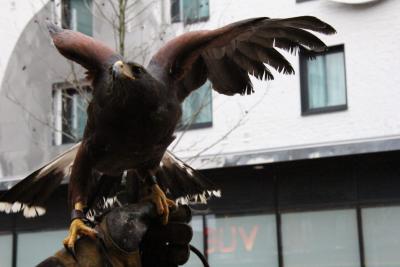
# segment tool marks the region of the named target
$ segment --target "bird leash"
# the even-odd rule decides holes
[[[210,267],[207,260],[206,259],[203,253],[200,252],[197,248],[192,245],[189,244],[189,247],[192,252],[200,259],[204,267]]]

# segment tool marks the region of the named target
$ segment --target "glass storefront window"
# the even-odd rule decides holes
[[[13,239],[11,234],[0,234],[0,266],[3,267],[11,267],[12,265],[12,255]]]
[[[378,208],[366,208],[362,210],[363,231],[364,239],[364,244],[366,267],[396,267],[400,266],[400,207],[380,207]]]
[[[241,267],[245,266],[258,267],[263,267],[267,266],[274,267],[278,266],[277,251],[275,215],[254,215],[250,216],[222,217],[207,216],[207,226],[208,250],[207,250],[210,266],[227,267]]]
[[[194,216],[190,224],[192,227],[193,233],[193,237],[191,242],[191,246],[192,245],[197,248],[200,252],[203,252],[204,248],[203,224],[203,221],[202,216]],[[193,253],[191,253],[190,256],[189,261],[183,266],[194,267],[202,267],[203,265],[198,257]]]
[[[355,210],[334,210],[330,211],[287,213],[282,215],[282,235],[284,267],[354,267],[360,266],[356,212]]]
[[[29,267],[34,266],[53,254],[62,248],[62,243],[63,239],[67,236],[68,232],[67,230],[58,230],[54,231],[44,231],[40,232],[20,233],[18,234],[17,253],[17,267]]]

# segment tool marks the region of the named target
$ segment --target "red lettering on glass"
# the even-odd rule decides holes
[[[217,229],[211,228],[207,228],[206,232],[208,243],[207,254],[220,253],[232,253],[236,251],[238,247],[239,238],[243,243],[245,251],[249,252],[253,250],[258,231],[260,226],[255,224],[248,233],[245,229],[245,227],[231,226],[227,229],[222,227]]]
[[[219,234],[218,238],[219,242],[219,252],[224,253],[231,253],[235,251],[237,246],[237,231],[235,226],[231,226],[230,229],[230,239],[231,241],[229,245],[227,246],[225,246],[224,242],[226,238],[224,240],[224,229],[222,228],[219,229]]]
[[[256,226],[253,226],[249,235],[247,235],[243,227],[239,227],[238,230],[240,236],[243,241],[244,246],[246,251],[251,251],[253,248],[255,241],[256,236],[259,229],[259,225],[254,225]]]
[[[216,252],[218,243],[218,239],[216,235],[216,229],[210,228],[206,228],[206,234],[208,241],[207,246],[208,244],[207,253],[207,254],[211,254]]]

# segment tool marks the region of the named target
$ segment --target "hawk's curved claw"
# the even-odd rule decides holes
[[[75,257],[75,244],[77,240],[78,236],[88,236],[94,240],[97,236],[97,231],[89,227],[80,219],[74,219],[71,223],[68,236],[63,240],[63,244],[66,249]]]
[[[156,205],[158,214],[162,216],[162,220],[163,224],[167,224],[168,223],[169,211],[169,207],[173,207],[176,205],[174,201],[167,198],[165,194],[158,184],[154,184],[152,187],[152,193],[150,196],[151,201]]]

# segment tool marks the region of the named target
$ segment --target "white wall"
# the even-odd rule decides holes
[[[228,97],[215,93],[213,104],[213,128],[187,131],[175,150],[180,157],[189,158],[206,148],[213,146],[201,155],[211,159],[215,155],[233,154],[247,152],[283,150],[346,143],[395,138],[400,138],[400,115],[398,105],[400,98],[400,76],[396,73],[400,66],[400,19],[398,15],[400,8],[400,1],[393,0],[379,1],[375,4],[363,5],[352,5],[335,3],[324,0],[316,0],[297,4],[294,0],[267,1],[261,0],[234,1],[229,0],[210,0],[210,21],[194,27],[214,28],[238,20],[257,16],[284,17],[303,15],[314,15],[334,26],[339,33],[334,36],[321,36],[328,45],[345,44],[345,50],[348,102],[349,110],[317,115],[301,116],[300,95],[300,83],[298,75],[287,77],[277,74],[273,82],[254,82],[256,94],[249,96],[240,96]],[[242,119],[241,126],[216,145],[211,146],[237,124]],[[298,57],[289,56],[291,62],[298,74]],[[206,167],[211,165],[200,165],[196,163],[196,167]],[[250,109],[248,115],[244,115]]]
[[[36,14],[40,9],[44,7],[48,0],[42,1],[44,0],[2,0],[0,3],[0,34],[1,38],[0,47],[0,84],[1,84],[9,59],[16,44],[22,32],[25,28],[27,24]]]

